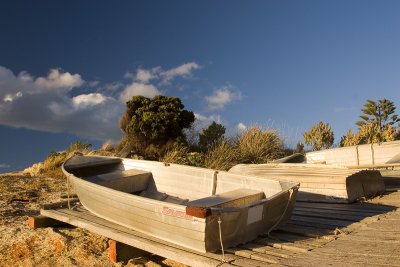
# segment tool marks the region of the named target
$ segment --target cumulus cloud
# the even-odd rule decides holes
[[[60,72],[60,70],[56,69],[51,69],[47,77],[40,77],[36,79],[35,83],[39,88],[58,89],[72,89],[73,87],[77,87],[81,86],[84,82],[79,74],[72,74],[68,72],[63,72],[65,73]],[[27,76],[26,72],[24,76]]]
[[[210,110],[215,110],[224,108],[226,105],[233,101],[240,100],[242,99],[242,95],[240,91],[235,92],[231,91],[231,87],[230,85],[226,85],[219,89],[215,90],[211,96],[206,96],[205,98],[207,103]]]
[[[70,89],[84,85],[84,82],[79,74],[73,74],[56,70],[51,70],[48,76],[35,78],[25,72],[15,75],[8,69],[4,67],[0,67],[0,124],[15,127],[22,127],[30,129],[52,132],[68,132],[82,137],[103,140],[111,139],[118,140],[121,134],[118,125],[118,119],[126,106],[116,99],[97,93],[82,94],[74,96],[70,96]]]
[[[154,97],[154,96],[162,94],[154,85],[141,83],[134,82],[134,83],[127,85],[120,95],[120,99],[122,102],[126,102],[132,98],[132,96],[136,96],[139,95],[144,96],[150,98]]]
[[[17,75],[7,68],[0,65],[0,125],[15,127],[22,127],[35,130],[54,132],[68,132],[86,138],[101,140],[118,140],[121,136],[121,132],[118,126],[118,120],[125,109],[125,102],[135,95],[141,95],[151,98],[164,92],[158,89],[156,85],[160,86],[164,82],[170,82],[177,77],[188,78],[192,76],[192,71],[201,67],[196,62],[189,62],[174,68],[165,70],[158,66],[150,69],[139,68],[133,73],[128,73],[124,76],[133,80],[127,83],[121,81],[100,85],[99,81],[85,81],[80,74],[68,72],[56,68],[50,69],[47,75],[42,77],[35,77],[24,70]]]
[[[200,65],[194,62],[189,62],[191,63],[186,63],[182,65],[175,68],[170,69],[165,71],[162,71],[161,74],[163,82],[169,82],[176,77],[179,76],[186,78],[190,77],[192,75],[192,71],[200,68]]]
[[[84,94],[76,96],[72,98],[72,102],[75,108],[86,108],[92,106],[98,105],[103,103],[108,100],[107,99],[105,96],[99,93],[92,93],[88,94]]]

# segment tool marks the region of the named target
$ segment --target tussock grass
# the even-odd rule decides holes
[[[226,139],[222,139],[222,140],[209,150],[205,156],[204,167],[212,169],[223,170],[227,171],[228,170],[235,165],[238,164],[237,157],[238,159],[238,152],[237,148]]]
[[[276,130],[269,129],[265,130],[257,126],[253,126],[246,130],[239,136],[236,144],[238,151],[238,155],[240,163],[251,163],[256,164],[265,163],[272,160],[282,157],[284,155],[283,148],[283,141],[280,137]]]
[[[61,166],[67,159],[71,157],[77,152],[81,153],[85,155],[89,154],[104,155],[111,155],[114,153],[111,151],[102,149],[97,151],[91,151],[91,146],[93,145],[85,143],[81,141],[77,141],[69,146],[65,151],[59,152],[52,151],[43,162],[37,163],[28,168],[24,170],[25,173],[29,173],[32,176],[44,176],[58,178],[64,178],[64,174],[62,173]]]
[[[209,150],[205,156],[204,166],[207,168],[222,170],[228,170],[236,164],[245,163],[252,163],[254,164],[265,163],[271,160],[279,158],[284,155],[284,149],[283,142],[276,130],[269,129],[264,130],[257,126],[254,126],[242,132],[233,143],[226,139],[222,140]]]
[[[188,155],[189,149],[186,147],[178,145],[175,145],[167,151],[160,159],[161,163],[162,162],[170,163],[181,164],[185,165],[189,163],[188,162],[186,158],[187,153]]]

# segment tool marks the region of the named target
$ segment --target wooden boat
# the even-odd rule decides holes
[[[84,207],[96,215],[105,219],[189,249],[201,252],[214,251],[221,248],[221,242],[224,247],[229,247],[252,240],[262,233],[268,233],[288,220],[294,205],[299,185],[293,182],[272,180],[207,169],[148,161],[95,156],[83,156],[75,155],[64,163],[62,168]]]
[[[354,168],[375,168],[396,166],[400,166],[400,141],[389,142],[377,143],[354,146],[334,148],[306,153],[306,159],[307,163],[321,163],[329,165],[339,165]]]
[[[240,174],[251,175],[270,179],[274,179],[292,181],[300,183],[299,193],[296,199],[299,201],[334,202],[338,203],[342,202],[349,203],[356,201],[357,199],[371,197],[379,194],[385,191],[385,186],[380,172],[375,170],[367,170],[351,169],[341,166],[332,166],[321,164],[280,163],[270,163],[268,164],[240,164],[231,168],[229,172]]]

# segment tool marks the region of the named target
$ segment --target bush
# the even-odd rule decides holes
[[[202,133],[199,134],[199,145],[200,151],[205,152],[215,144],[219,142],[224,136],[226,130],[224,126],[213,121],[213,122],[208,128],[204,129],[203,129]]]
[[[188,148],[183,146],[178,145],[174,145],[173,147],[166,152],[164,156],[161,157],[160,161],[168,163],[183,164],[188,164],[188,162],[186,158],[186,156],[188,153]]]
[[[222,170],[226,171],[238,163],[237,160],[238,151],[227,139],[223,139],[209,150],[205,156],[204,163],[204,167],[211,169]]]
[[[240,163],[255,163],[253,164],[265,163],[270,160],[274,160],[283,156],[283,141],[275,130],[263,130],[256,126],[253,126],[242,133],[239,137],[237,141],[237,146],[239,157]]]
[[[329,148],[333,145],[334,139],[334,135],[329,124],[330,123],[325,123],[321,121],[318,121],[320,122],[316,125],[313,124],[311,128],[307,133],[307,131],[303,132],[303,137],[306,144],[313,147],[311,148],[314,150],[320,150],[323,148]]]
[[[384,131],[381,130],[378,124],[370,123],[368,124],[362,124],[358,132],[354,133],[349,129],[347,135],[341,138],[340,146],[349,146],[374,143],[387,142],[396,140],[397,134],[395,128],[391,125],[386,125]]]
[[[127,107],[119,122],[121,130],[125,133],[125,138],[129,140],[129,145],[143,157],[153,159],[157,159],[165,153],[154,150],[162,150],[167,143],[179,139],[186,139],[182,130],[190,128],[195,119],[193,112],[185,110],[184,106],[179,98],[175,97],[170,97],[158,95],[151,99],[143,96],[133,96],[127,103]]]

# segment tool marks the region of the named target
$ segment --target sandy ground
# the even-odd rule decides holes
[[[9,174],[0,174],[0,266],[116,266],[169,266],[180,267],[184,265],[154,255],[147,257],[134,258],[128,262],[119,262],[115,265],[109,261],[108,239],[98,235],[82,229],[69,227],[51,228],[44,228],[33,230],[27,227],[27,220],[28,216],[39,215],[40,204],[62,201],[66,190],[65,179],[34,177],[21,173],[11,173]]]

